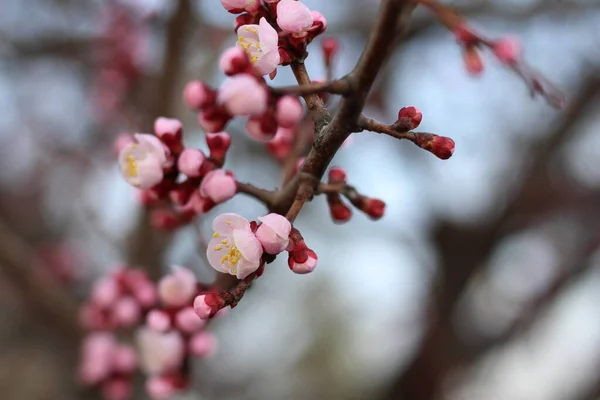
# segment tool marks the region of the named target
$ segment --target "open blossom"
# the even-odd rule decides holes
[[[282,30],[294,34],[301,34],[306,32],[313,24],[313,16],[310,9],[304,5],[301,1],[291,0],[281,0],[277,6],[277,23]]]
[[[185,345],[181,336],[178,332],[172,331],[165,333],[158,332],[154,330],[142,328],[136,334],[136,342],[138,347],[141,365],[147,374],[154,375],[158,375],[175,370],[182,364],[185,353]]]
[[[258,25],[254,24],[243,25],[237,29],[238,40],[237,44],[247,53],[256,70],[262,75],[268,75],[276,69],[280,61],[280,57],[278,49],[278,41],[279,39],[277,31],[269,24],[265,18],[261,18]]]
[[[164,175],[162,170],[167,164],[167,149],[157,137],[149,134],[135,134],[136,143],[131,143],[122,150],[119,156],[119,162],[121,174],[129,184],[141,189],[146,189],[154,186],[162,181]]]
[[[231,213],[226,213],[216,217],[212,225],[214,231],[213,238],[209,243],[207,250],[208,261],[213,268],[220,272],[235,275],[238,279],[242,279],[254,272],[260,267],[263,250],[262,246],[260,242],[252,231],[249,223],[246,219],[239,215]]]
[[[230,114],[240,116],[253,116],[263,114],[267,107],[268,96],[266,88],[258,82],[256,78],[247,74],[238,74],[222,84],[217,96],[217,101],[224,106]]]
[[[289,243],[289,237],[292,226],[290,222],[282,215],[272,213],[257,219],[263,223],[258,228],[256,232],[256,236],[261,243],[265,251],[270,254],[277,254],[286,249]]]
[[[206,175],[203,180],[200,187],[200,192],[201,196],[211,199],[214,203],[221,203],[231,198],[236,194],[237,186],[235,179],[228,171],[221,169],[217,170],[213,170]]]
[[[168,275],[161,279],[158,284],[158,291],[161,301],[167,306],[179,307],[191,302],[196,290],[196,279],[194,275],[189,269],[177,266],[173,266],[173,271]]]

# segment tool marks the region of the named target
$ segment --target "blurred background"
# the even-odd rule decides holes
[[[600,2],[557,0],[467,1],[453,2],[477,29],[493,38],[512,33],[522,38],[526,60],[559,86],[569,98],[566,110],[555,112],[540,99],[531,99],[523,83],[489,56],[483,77],[468,77],[454,38],[421,9],[416,12],[408,35],[377,82],[364,114],[391,123],[402,105],[416,105],[425,115],[420,129],[454,138],[457,152],[444,162],[410,144],[372,133],[355,134],[333,162],[347,170],[350,182],[365,194],[387,202],[385,218],[375,223],[358,212],[345,226],[332,224],[325,199],[317,198],[303,210],[297,223],[307,242],[319,255],[319,268],[307,277],[291,274],[283,258],[270,265],[236,309],[213,325],[221,346],[213,359],[197,361],[192,399],[435,399],[594,400],[600,398],[600,112]],[[210,282],[214,277],[200,245],[215,214],[234,211],[252,219],[266,211],[257,201],[239,196],[175,234],[154,231],[133,190],[119,176],[112,142],[122,132],[150,132],[156,116],[181,118],[187,145],[205,146],[194,113],[185,108],[180,95],[187,80],[202,79],[216,86],[224,79],[216,64],[220,52],[234,43],[233,19],[216,0],[0,0],[0,377],[1,399],[93,399],[73,381],[81,332],[77,324],[77,309],[94,279],[122,262],[146,268],[155,278],[171,263],[191,267],[202,281]],[[328,35],[340,38],[343,50],[335,66],[336,77],[349,72],[361,52],[376,15],[378,1],[348,0],[303,2],[328,17]],[[279,183],[279,167],[260,144],[245,137],[241,124],[227,129],[235,137],[227,165],[240,179],[270,189]],[[306,65],[313,79],[324,78],[325,71],[317,40]],[[274,86],[294,84],[291,72],[280,67]]]

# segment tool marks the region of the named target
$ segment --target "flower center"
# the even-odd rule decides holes
[[[254,64],[259,60],[262,53],[260,42],[256,40],[251,39],[247,39],[242,36],[238,36],[238,40],[240,45],[249,57],[251,62]],[[250,27],[243,27],[247,32],[254,33],[258,35],[257,29]]]
[[[125,163],[124,173],[125,172],[127,176],[133,177],[137,177],[138,175],[138,168],[137,163],[133,155],[131,154],[130,154],[126,156]]]
[[[223,267],[229,270],[232,274],[237,274],[237,265],[242,257],[241,253],[235,244],[230,243],[228,239],[223,239],[219,245],[215,246],[214,250],[219,251],[223,249],[223,245],[227,249],[228,249],[224,256],[221,258],[220,263]],[[214,233],[213,237],[217,238],[219,233]]]

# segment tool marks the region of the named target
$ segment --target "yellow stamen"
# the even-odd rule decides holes
[[[215,239],[220,237],[220,234],[216,232],[214,233],[213,234],[213,238],[215,238]]]
[[[225,268],[229,269],[233,274],[237,273],[237,265],[242,257],[242,253],[238,250],[237,246],[233,245],[221,259],[220,264]]]
[[[138,170],[137,163],[134,157],[130,154],[125,158],[125,160],[126,164],[124,170],[125,174],[128,176],[133,177],[137,177],[138,175]]]
[[[222,246],[220,245],[218,245],[214,247],[215,252],[216,251],[218,251],[222,250]]]

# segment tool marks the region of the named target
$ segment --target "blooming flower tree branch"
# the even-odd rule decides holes
[[[198,114],[198,124],[204,130],[208,153],[186,146],[183,140],[184,128],[178,120],[162,117],[156,120],[153,134],[137,134],[120,142],[119,164],[123,179],[139,190],[139,201],[151,210],[153,226],[173,231],[216,207],[224,208],[212,223],[213,235],[206,248],[207,261],[221,275],[214,285],[199,284],[190,270],[177,266],[156,285],[137,269],[121,269],[98,281],[87,304],[82,308],[82,321],[88,330],[102,331],[85,343],[82,354],[82,379],[90,385],[100,385],[109,399],[126,398],[130,390],[132,373],[139,368],[148,375],[147,390],[151,397],[158,399],[168,398],[189,384],[189,361],[191,356],[207,356],[215,350],[215,339],[205,331],[207,321],[227,307],[235,307],[255,280],[265,272],[265,267],[286,252],[289,269],[298,274],[311,273],[318,265],[318,256],[307,244],[294,224],[304,205],[320,194],[326,199],[333,222],[344,223],[351,219],[354,207],[375,221],[385,216],[385,202],[363,194],[350,183],[343,168],[328,165],[353,132],[369,131],[407,140],[445,161],[453,155],[455,144],[452,139],[431,133],[414,132],[424,116],[415,106],[401,107],[394,123],[377,122],[363,114],[368,95],[377,77],[409,23],[412,12],[419,4],[429,8],[443,24],[453,32],[464,53],[467,71],[481,73],[484,68],[478,50],[488,47],[497,59],[523,77],[529,88],[557,107],[563,103],[555,89],[523,64],[518,44],[513,39],[489,40],[478,35],[454,12],[433,0],[383,0],[373,32],[356,66],[342,78],[333,79],[332,62],[339,50],[338,42],[331,38],[321,41],[328,81],[318,83],[311,78],[305,64],[310,43],[327,29],[325,16],[296,0],[221,0],[221,6],[236,16],[234,26],[238,42],[222,54],[218,64],[228,78],[219,89],[197,79],[188,83],[183,94],[184,103]],[[232,119],[244,119],[248,136],[264,143],[267,149],[282,166],[282,184],[277,190],[267,190],[237,180],[235,172],[227,169],[227,154],[233,138],[225,131]],[[266,205],[267,213],[251,221],[227,209],[226,202],[240,193],[253,197]],[[284,65],[292,69],[299,85],[275,88],[269,85],[265,77],[273,78]],[[117,329],[134,329],[139,351],[135,357],[112,336]],[[341,96],[337,109],[330,111],[326,106],[329,95]]]

